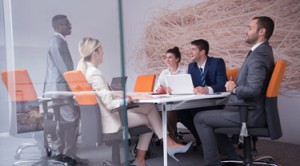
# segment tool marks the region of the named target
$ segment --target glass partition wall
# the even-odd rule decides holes
[[[1,92],[1,123],[0,132],[7,132],[12,136],[17,136],[35,131],[44,132],[40,135],[42,142],[37,141],[45,149],[41,149],[43,156],[54,156],[60,153],[52,149],[57,140],[57,134],[46,131],[49,127],[47,124],[49,119],[45,119],[45,109],[48,107],[41,107],[38,102],[18,101],[19,95],[24,98],[25,91],[20,90],[17,84],[21,76],[21,85],[30,84],[37,97],[45,97],[44,90],[44,82],[49,69],[48,56],[51,45],[51,38],[59,36],[54,31],[52,20],[55,15],[65,15],[69,21],[67,25],[60,25],[60,29],[66,26],[70,28],[69,34],[65,35],[65,43],[69,50],[73,64],[71,70],[76,70],[78,62],[82,59],[82,55],[79,50],[79,41],[85,37],[90,37],[99,40],[104,53],[102,63],[97,67],[102,73],[109,85],[113,77],[125,77],[124,64],[124,56],[122,30],[122,12],[121,1],[105,1],[105,3],[97,1],[86,3],[83,1],[74,1],[70,0],[64,1],[56,0],[44,2],[37,0],[28,0],[26,1],[9,1],[1,4],[0,9],[0,36],[4,36],[7,38],[0,38],[1,68],[1,77],[2,79],[0,87]],[[112,160],[112,162],[119,162],[114,160],[121,160],[120,162],[128,162],[128,153],[129,153],[127,141],[127,133],[126,126],[117,140],[121,157],[116,158],[112,158],[111,144],[105,145],[105,138],[101,144],[97,133],[86,135],[94,131],[102,125],[97,122],[83,122],[87,115],[81,115],[79,130],[79,135],[77,143],[77,155],[81,158],[86,158],[94,164],[99,165],[105,160]],[[91,109],[95,109],[99,112],[101,107],[95,107],[95,103],[91,108],[85,105],[81,106],[77,100],[72,107],[80,108],[80,113],[87,112]],[[46,109],[50,112],[53,121],[57,121],[55,111]],[[87,156],[86,150],[94,151],[99,155]],[[11,95],[7,93],[10,88],[14,89],[15,101]],[[25,142],[34,140],[29,133],[30,137],[25,138]],[[12,159],[6,164],[11,164],[17,160]],[[126,89],[124,80],[122,83],[122,89]],[[32,124],[38,121],[39,127]],[[124,116],[125,106],[121,112]],[[51,101],[47,104],[51,105],[55,101]],[[11,73],[13,71],[17,71],[21,73]],[[126,118],[121,121],[127,123]],[[11,42],[11,46],[5,44]],[[39,154],[34,158],[40,158]],[[62,57],[64,63],[66,58]],[[124,103],[125,99],[119,101]],[[11,27],[6,25],[11,23]],[[11,8],[8,11],[6,7]],[[28,76],[29,82],[27,78],[23,76]],[[27,79],[28,83],[23,81]],[[125,93],[119,93],[125,96]],[[54,96],[46,96],[50,98]],[[36,97],[36,101],[40,100]],[[84,133],[88,130],[92,131]],[[10,120],[11,117],[14,121]],[[126,135],[125,139],[122,138]]]
[[[8,97],[7,92],[4,85],[1,82],[0,87],[0,92],[1,90],[0,97],[0,105],[1,109],[0,110],[1,114],[0,119],[1,124],[0,127],[0,133],[5,132],[7,132],[9,129],[9,121],[8,101]],[[6,48],[5,37],[5,33],[4,28],[5,30],[4,17],[4,12],[3,1],[1,0],[0,3],[0,45],[0,71],[5,70],[6,70],[7,66]]]

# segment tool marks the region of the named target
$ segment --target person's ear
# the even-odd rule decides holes
[[[259,35],[261,36],[265,36],[266,32],[266,29],[265,28],[261,28],[259,31]]]
[[[203,49],[200,51],[202,55],[206,55],[206,51]]]
[[[93,50],[92,55],[93,56],[97,59],[98,57],[95,50],[94,52]]]

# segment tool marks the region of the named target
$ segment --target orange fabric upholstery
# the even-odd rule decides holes
[[[17,70],[5,71],[1,73],[3,82],[5,85],[7,89],[10,96],[11,101],[32,101],[37,100],[37,95],[32,83],[31,79],[26,69],[15,69]],[[13,82],[9,82],[9,78],[14,79],[15,83],[15,89],[11,86]]]
[[[141,75],[137,77],[136,82],[134,88],[134,92],[152,92],[153,90],[156,77],[156,75],[152,74],[148,75]]]
[[[72,70],[74,71],[69,71],[64,73],[64,77],[66,80],[70,88],[74,94],[75,97],[79,105],[92,105],[97,104],[97,99],[95,94],[94,94],[92,89],[90,85],[87,81],[85,77],[81,71],[77,70]]]
[[[266,95],[266,97],[277,97],[279,93],[280,86],[283,78],[286,66],[287,66],[287,62],[283,61],[284,60],[279,60],[278,62],[277,60],[275,67],[273,71],[272,76],[269,83]]]
[[[235,69],[226,69],[227,80],[229,81],[231,77],[232,81],[235,81],[238,73],[239,71],[239,69],[237,68]]]

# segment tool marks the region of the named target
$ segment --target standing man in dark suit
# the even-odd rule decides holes
[[[190,51],[191,59],[193,62],[189,64],[188,69],[188,73],[191,75],[194,87],[194,94],[212,94],[216,92],[222,92],[226,90],[224,85],[225,85],[227,79],[226,74],[225,61],[221,58],[208,57],[209,49],[209,44],[206,40],[200,39],[199,40],[195,40],[191,42],[191,46]],[[179,121],[187,127],[191,132],[195,138],[198,145],[200,142],[199,138],[193,122],[194,115],[198,112],[202,110],[212,109],[216,109],[216,107],[208,107],[206,108],[201,108],[189,110],[184,110],[178,111]]]
[[[49,42],[49,48],[47,58],[47,69],[45,81],[44,86],[44,92],[51,91],[70,91],[66,81],[63,76],[64,72],[69,71],[74,69],[72,58],[70,53],[68,47],[65,37],[71,34],[71,24],[68,19],[66,15],[57,15],[52,18],[52,25],[54,29],[55,33],[51,38]],[[79,111],[78,107],[73,106],[71,99],[69,102],[70,104],[65,105],[60,108],[60,118],[57,124],[57,135],[58,139],[54,142],[53,149],[57,154],[56,159],[60,161],[67,162],[71,165],[75,165],[76,161],[77,144],[79,120]],[[55,101],[58,102],[63,102],[61,101]]]
[[[268,41],[272,35],[274,28],[274,23],[272,19],[268,17],[262,16],[260,17],[254,17],[251,21],[245,33],[246,35],[246,43],[252,45],[251,49],[245,61],[241,67],[237,77],[236,82],[228,81],[225,86],[227,91],[233,93],[229,96],[228,103],[236,102],[243,103],[255,103],[256,105],[255,110],[248,112],[248,118],[247,125],[260,127],[266,125],[265,115],[264,111],[265,105],[265,95],[266,91],[274,66],[273,52],[271,47],[268,42]],[[229,159],[238,159],[238,157],[233,146],[225,134],[214,134],[214,127],[237,127],[241,126],[240,121],[240,114],[237,108],[227,106],[221,110],[215,110],[203,111],[196,114],[194,120],[195,125],[202,142],[204,156],[204,160],[207,165],[221,166],[218,149],[217,140],[220,146],[222,153],[226,153]]]

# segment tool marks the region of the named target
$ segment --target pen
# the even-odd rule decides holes
[[[230,81],[232,81],[232,76],[230,76]]]

